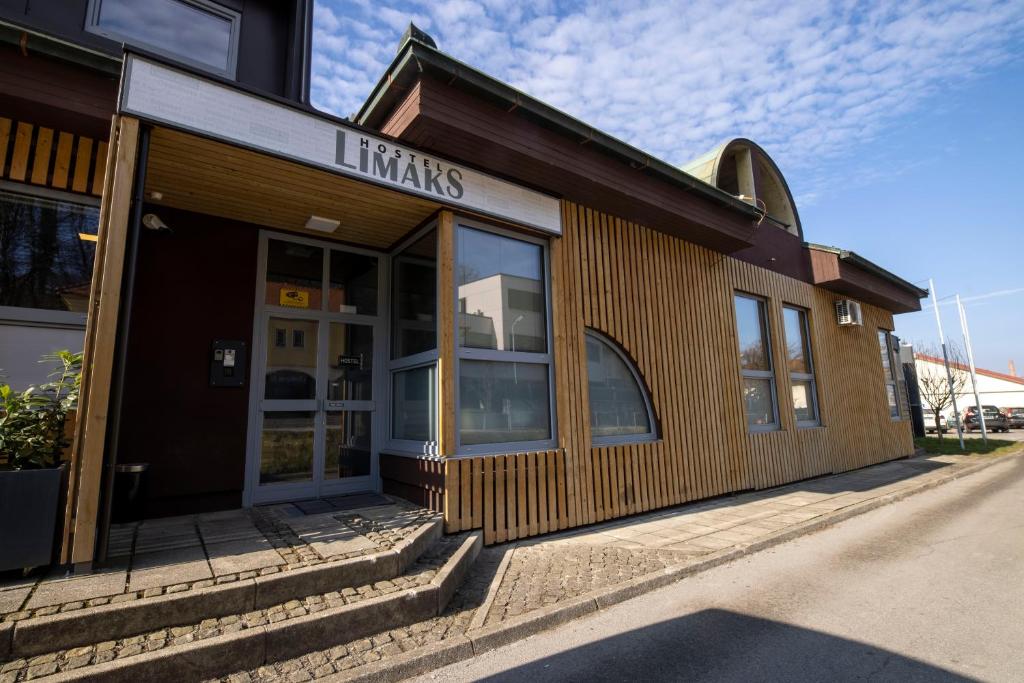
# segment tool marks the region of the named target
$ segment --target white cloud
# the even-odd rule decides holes
[[[1024,36],[1024,4],[1016,0],[912,0],[893,2],[847,0],[829,4],[814,0],[696,0],[688,3],[644,2],[593,4],[549,1],[469,0],[357,3],[317,0],[313,97],[316,105],[343,115],[356,110],[389,64],[408,20],[429,31],[444,52],[671,163],[681,164],[733,136],[750,137],[766,148],[790,179],[799,174],[798,201],[810,201],[828,191],[828,178],[815,171],[829,160],[847,158],[894,120],[983,72],[1012,59]]]

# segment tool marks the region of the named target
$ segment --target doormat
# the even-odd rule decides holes
[[[328,498],[293,502],[292,505],[297,508],[305,515],[309,515],[379,506],[393,504],[390,500],[378,493],[361,493],[335,496]]]

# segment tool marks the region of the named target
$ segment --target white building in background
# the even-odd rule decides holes
[[[1024,407],[1024,378],[976,367],[979,397],[983,405],[994,405],[1000,408]],[[925,389],[919,379],[924,376],[936,376],[945,379],[945,370],[942,358],[915,352],[914,356],[921,392],[925,394]],[[961,391],[956,396],[957,404],[961,411],[969,405],[974,405],[974,388],[971,382],[969,365],[951,362],[950,367],[952,372],[966,378]],[[951,408],[947,408],[944,413],[952,413]],[[927,414],[927,401],[924,405]]]

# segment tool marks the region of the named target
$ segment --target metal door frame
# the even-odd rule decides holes
[[[386,437],[390,401],[387,365],[388,361],[389,303],[388,291],[390,260],[387,253],[321,240],[261,229],[259,239],[250,376],[250,392],[243,505],[299,500],[359,491],[380,491],[379,454]],[[271,317],[317,321],[317,338],[316,397],[304,408],[281,406],[287,410],[310,410],[315,413],[313,471],[310,481],[260,485],[260,462],[262,414],[268,407],[264,398],[268,324]],[[329,294],[329,262],[331,250],[374,256],[378,262],[377,316],[329,312],[323,308],[315,310],[276,306],[265,303],[268,243],[270,239],[307,245],[323,249],[322,302],[327,302]],[[330,407],[326,399],[327,381],[327,350],[331,322],[370,326],[373,336],[373,354],[372,401],[332,401]],[[325,456],[326,413],[331,410],[371,411],[371,472],[369,476],[327,480],[323,476]]]

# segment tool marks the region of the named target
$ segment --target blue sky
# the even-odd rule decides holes
[[[729,137],[750,137],[767,150],[782,170],[794,194],[807,240],[849,248],[923,287],[933,276],[941,298],[959,292],[965,299],[978,366],[1004,372],[1013,358],[1024,375],[1024,217],[1015,205],[1024,194],[1024,2],[989,0],[969,2],[781,2],[777,0],[601,3],[502,0],[407,2],[384,0],[316,0],[312,99],[316,106],[344,116],[355,112],[391,60],[400,37],[410,20],[431,34],[443,51],[671,163],[681,165]],[[923,349],[938,344],[933,311],[928,309],[896,317],[897,332]],[[951,339],[960,340],[956,307],[940,300],[944,324]]]

